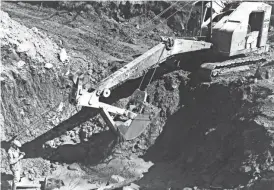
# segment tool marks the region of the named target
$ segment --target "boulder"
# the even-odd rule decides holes
[[[18,68],[22,68],[26,63],[23,61],[21,60],[17,62],[17,66]]]
[[[120,182],[125,181],[125,178],[122,177],[118,175],[112,175],[111,178],[112,179],[119,183]]]
[[[68,166],[68,170],[75,170],[75,171],[79,170],[79,168],[78,164],[74,163]]]
[[[69,60],[67,59],[69,59],[65,49],[64,48],[62,49],[61,50],[59,55],[60,61],[64,63],[65,62]]]
[[[49,69],[53,68],[53,64],[49,63],[46,63],[44,67],[47,69]]]
[[[48,190],[59,189],[64,186],[65,186],[64,182],[62,180],[53,178],[48,178],[50,179],[46,179],[45,184],[44,190]]]

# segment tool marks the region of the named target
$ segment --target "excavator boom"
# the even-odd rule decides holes
[[[162,42],[146,52],[134,60],[118,70],[100,82],[94,90],[86,89],[83,88],[82,81],[80,77],[77,80],[75,95],[75,100],[78,106],[93,107],[101,110],[102,115],[111,129],[112,129],[126,140],[130,140],[135,138],[140,135],[153,118],[159,113],[158,109],[146,103],[147,93],[136,89],[134,97],[135,99],[139,99],[137,105],[143,109],[137,109],[143,112],[136,113],[131,110],[116,107],[99,101],[100,97],[109,97],[112,89],[126,82],[127,80],[139,77],[143,75],[145,71],[152,67],[154,67],[163,62],[167,59],[175,55],[183,53],[204,50],[211,48],[211,43],[191,40],[166,38],[162,37]],[[126,117],[128,119],[123,123],[114,121],[114,117],[111,116],[110,113]]]
[[[143,75],[143,71],[144,71],[163,62],[167,59],[175,55],[184,53],[189,52],[199,51],[201,50],[210,49],[212,44],[207,42],[181,39],[175,39],[174,44],[170,50],[166,46],[166,40],[163,40],[164,43],[160,43],[137,58],[103,80],[97,85],[97,91],[102,92],[106,89],[110,89],[125,82],[129,79],[138,77]]]

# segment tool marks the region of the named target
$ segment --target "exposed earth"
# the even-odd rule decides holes
[[[98,2],[78,3],[75,9],[70,8],[70,4],[59,4],[61,11],[56,13],[56,3],[22,2],[14,3],[2,1],[0,26],[2,72],[1,73],[1,188],[10,189],[11,174],[7,160],[7,150],[12,139],[16,136],[23,144],[22,150],[26,152],[26,156],[23,160],[24,172],[24,180],[34,183],[46,177],[63,180],[64,184],[60,189],[95,189],[101,186],[118,182],[120,177],[130,179],[140,176],[143,178],[134,182],[142,189],[255,189],[273,190],[274,186],[274,65],[273,61],[265,62],[264,67],[259,67],[259,63],[254,64],[249,71],[225,75],[209,83],[199,83],[191,78],[192,66],[202,62],[202,58],[194,54],[186,54],[167,61],[158,68],[151,83],[145,78],[144,87],[148,93],[149,102],[161,110],[160,114],[141,136],[134,140],[120,143],[117,138],[109,129],[97,110],[90,108],[80,109],[69,103],[69,95],[74,82],[70,78],[77,73],[86,73],[85,82],[94,85],[141,54],[160,42],[160,36],[183,36],[182,24],[187,24],[189,9],[187,2],[180,2],[160,18],[150,21],[173,2],[158,2],[123,4],[107,2]],[[121,106],[127,102],[130,96],[139,86],[141,77],[126,82],[113,91],[108,103]],[[274,56],[274,33],[270,30],[269,37],[270,51],[264,54],[268,59]],[[184,5],[183,9],[167,21],[164,19]],[[154,71],[150,70],[148,75]]]

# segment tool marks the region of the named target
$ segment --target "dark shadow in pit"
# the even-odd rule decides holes
[[[90,118],[95,116],[98,112],[99,111],[91,108],[81,108],[83,109],[68,119],[64,121],[57,126],[48,131],[35,139],[31,141],[26,143],[22,146],[22,150],[26,153],[26,158],[39,157],[43,157],[46,152],[43,148],[43,144],[48,141],[60,136],[66,132],[66,131],[71,130],[77,126],[89,120]]]
[[[13,176],[11,174],[1,173],[1,189],[3,190],[12,188],[11,187],[11,186],[9,182],[10,180],[11,182],[13,180]]]
[[[145,75],[145,77],[142,83],[142,85],[141,83],[142,77],[135,79],[129,80],[125,83],[124,84],[117,87],[111,92],[111,96],[110,97],[106,99],[101,100],[105,102],[111,104],[117,101],[122,98],[126,98],[132,95],[133,92],[141,85],[140,90],[145,90],[151,78],[152,77],[152,78],[151,82],[157,80],[166,74],[176,70],[182,70],[190,72],[193,72],[197,70],[202,63],[208,59],[209,58],[205,55],[207,51],[200,51],[196,52],[192,52],[176,55],[170,58],[163,63],[158,66],[160,67],[157,68],[153,77],[151,76],[153,75],[154,69],[150,69]]]
[[[103,132],[96,134],[93,135],[88,141],[79,143],[77,144],[66,144],[59,147],[55,150],[52,151],[53,153],[48,159],[54,162],[65,163],[70,164],[76,162],[91,166],[96,165],[103,162],[109,155],[113,153],[112,151],[117,144],[117,137],[110,131],[103,131]]]
[[[239,168],[243,165],[243,161],[247,159],[246,150],[252,150],[257,155],[263,155],[264,151],[268,149],[271,138],[267,134],[264,128],[255,123],[248,120],[244,121],[240,121],[238,117],[242,117],[242,115],[235,117],[235,113],[241,113],[243,104],[240,93],[231,96],[227,87],[221,85],[213,87],[206,91],[202,89],[198,89],[194,91],[189,91],[182,85],[180,86],[181,98],[181,102],[185,106],[172,115],[168,117],[162,133],[157,139],[154,145],[148,149],[147,153],[142,157],[147,161],[152,161],[154,165],[137,184],[146,186],[149,183],[151,187],[154,187],[153,183],[157,184],[156,175],[161,179],[161,184],[168,184],[170,185],[162,188],[180,188],[197,186],[202,189],[207,188],[219,187],[219,189],[234,188],[240,185],[245,185],[251,178],[253,174],[247,173],[239,172]],[[259,141],[254,142],[254,134]],[[257,106],[253,102],[252,106]],[[177,183],[172,184],[172,181]]]
[[[22,149],[26,154],[25,158],[41,157],[55,162],[66,163],[80,162],[91,165],[95,165],[103,161],[111,152],[117,141],[117,137],[110,131],[106,131],[93,135],[91,139],[86,142],[81,142],[77,144],[65,144],[60,146],[56,149],[48,148],[43,149],[43,144],[48,141],[60,136],[67,131],[72,129],[87,121],[92,117],[99,113],[95,110],[90,108],[82,108],[82,110],[67,120],[45,133],[30,142],[26,143],[22,146]]]
[[[105,138],[112,132],[108,132],[96,135],[92,138],[92,142],[82,143],[75,145],[66,145],[62,146],[54,153],[55,157],[52,157],[52,150],[47,150],[43,149],[43,144],[48,141],[60,136],[66,132],[66,131],[71,130],[76,127],[89,120],[98,114],[98,110],[90,108],[82,108],[82,110],[68,119],[64,121],[57,126],[50,130],[33,140],[24,144],[22,149],[26,154],[26,158],[41,157],[58,161],[72,162],[72,160],[78,160],[76,159],[68,159],[69,156],[61,157],[55,155],[60,155],[60,152],[69,152],[70,155],[73,152],[77,153],[86,148],[90,143],[94,143],[95,146],[100,146],[101,139],[109,139]],[[197,59],[198,58],[192,55],[196,54],[194,52],[190,53],[187,53],[183,55],[178,55],[171,58],[166,61],[158,67],[152,80],[152,81],[156,80],[160,78],[165,74],[175,70],[182,69],[190,71],[196,69],[201,63],[201,61],[193,61],[193,58]],[[107,103],[112,104],[122,98],[129,97],[139,86],[141,81],[141,77],[136,79],[130,80],[113,90],[111,97],[106,100],[101,100]],[[144,80],[143,85],[141,89],[144,89],[150,80],[152,74],[155,69],[150,69],[147,74]],[[110,145],[115,139],[111,137],[108,142],[101,144],[106,147],[101,147],[102,152],[106,152],[102,150],[104,149],[108,150]],[[91,162],[91,164],[95,164],[101,160],[99,158]],[[81,152],[79,155],[83,155]]]

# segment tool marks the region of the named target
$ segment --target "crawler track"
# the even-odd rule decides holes
[[[211,81],[212,79],[224,74],[226,74],[232,72],[238,72],[247,70],[251,69],[248,67],[256,64],[257,65],[263,65],[268,63],[269,62],[274,61],[274,58],[273,58],[265,53],[261,54],[258,53],[254,54],[255,53],[247,55],[244,57],[242,57],[223,61],[206,63],[202,64],[198,72],[199,77],[203,80]]]

